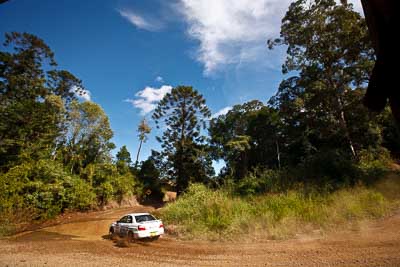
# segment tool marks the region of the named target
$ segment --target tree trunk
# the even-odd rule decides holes
[[[357,156],[356,152],[353,145],[348,128],[347,122],[345,118],[345,114],[343,108],[343,103],[340,96],[338,97],[338,101],[340,112],[340,123],[341,123],[343,128],[345,131],[345,135],[347,139],[349,147],[351,151],[354,158],[358,157]]]
[[[276,147],[277,155],[278,167],[279,171],[281,168],[280,155],[279,144],[277,139],[276,142]]]
[[[183,102],[181,105],[182,121],[181,130],[180,145],[180,149],[177,151],[179,160],[178,159],[177,177],[176,179],[177,197],[181,195],[187,188],[186,188],[188,183],[183,179],[189,179],[186,177],[182,177],[184,176],[183,165],[183,154],[185,150],[184,148],[185,144],[185,136],[186,108],[186,99],[187,98],[183,97]]]
[[[140,139],[140,142],[136,158],[135,167],[136,168],[138,164],[139,156],[141,149],[143,141],[143,139]]]
[[[348,128],[347,122],[345,117],[344,108],[343,102],[341,97],[342,95],[338,90],[339,88],[343,88],[343,84],[339,84],[335,83],[332,79],[329,79],[330,86],[335,89],[336,93],[336,97],[338,106],[338,110],[340,110],[340,115],[339,122],[344,130],[347,141],[351,152],[353,157],[356,158],[357,156],[356,152],[353,145]],[[333,73],[329,67],[328,72],[330,76],[328,77],[333,77]],[[343,93],[344,94],[345,93],[345,89],[344,88]]]

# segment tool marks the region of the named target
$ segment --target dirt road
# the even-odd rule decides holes
[[[66,218],[67,223],[61,224],[35,231],[23,233],[5,240],[0,240],[0,266],[155,266],[251,266],[255,265],[260,266],[400,266],[400,214],[374,222],[357,231],[333,233],[323,237],[319,236],[304,236],[294,239],[283,241],[264,240],[236,242],[219,242],[181,241],[169,236],[165,236],[154,242],[141,242],[132,244],[127,247],[120,247],[121,243],[106,239],[109,223],[127,212],[134,212],[151,211],[152,208],[139,206],[134,208],[128,208],[92,213],[72,218]]]

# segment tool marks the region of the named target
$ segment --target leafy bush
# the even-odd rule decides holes
[[[391,163],[390,153],[387,149],[383,148],[376,149],[367,149],[360,151],[359,156],[359,161],[357,165],[361,173],[360,177],[362,177],[363,182],[367,184],[371,184],[376,181],[383,177],[384,175],[388,173],[388,168],[390,161]]]
[[[64,206],[63,207],[64,202],[65,190],[61,182],[50,184],[46,184],[41,181],[30,181],[24,188],[25,193],[24,196],[26,204],[37,209],[41,219],[45,218],[49,218],[53,217],[58,214],[63,210]]]
[[[111,199],[121,200],[125,195],[131,195],[134,189],[135,181],[135,177],[130,173],[120,174],[115,166],[110,164],[89,165],[82,175],[84,179],[76,175],[72,175],[67,172],[60,163],[49,160],[40,160],[36,162],[26,162],[12,168],[6,173],[0,175],[0,215],[5,218],[9,218],[10,223],[16,219],[11,216],[16,210],[29,210],[30,218],[26,217],[26,221],[37,219],[44,219],[53,217],[66,209],[73,210],[88,210],[97,204],[96,197],[102,205]]]
[[[28,162],[11,168],[7,173],[0,175],[0,213],[11,213],[16,210],[25,209],[31,209],[35,215],[34,219],[38,219],[51,218],[66,209],[72,209],[85,210],[89,208],[94,204],[95,196],[91,185],[77,176],[72,176],[65,172],[62,165],[54,161],[40,160],[36,162]]]
[[[76,176],[66,177],[64,184],[65,190],[66,190],[65,195],[65,202],[67,207],[71,209],[82,210],[87,210],[94,206],[95,204],[96,195],[93,189],[90,184],[80,178]]]
[[[247,196],[269,192],[282,192],[290,188],[291,185],[289,180],[290,174],[283,170],[274,170],[268,169],[264,170],[256,168],[253,172],[237,182],[235,186],[235,191],[241,195]]]
[[[359,183],[366,185],[372,185],[387,174],[391,160],[389,151],[384,148],[370,148],[359,151],[357,160],[345,157],[341,151],[335,150],[322,151],[306,159],[300,164],[295,167],[281,170],[276,170],[256,168],[244,178],[238,181],[233,183],[233,191],[243,196],[249,196],[271,192],[285,192],[289,190],[301,190],[311,194],[316,192],[327,193],[343,188],[354,186]]]
[[[256,176],[256,175],[252,173],[237,182],[236,188],[237,192],[242,195],[253,195],[264,191],[263,184],[263,180],[259,177]]]
[[[114,191],[113,197],[119,201],[121,201],[122,200],[124,196],[131,196],[135,191],[136,185],[137,183],[134,176],[130,173],[124,173],[126,174],[116,176],[111,181]]]
[[[40,217],[50,217],[60,212],[62,208],[62,199],[64,193],[60,179],[63,178],[63,172],[59,165],[51,161],[47,162],[42,160],[37,162],[31,163],[27,162],[12,168],[6,173],[2,175],[0,179],[1,197],[0,210],[5,213],[24,208],[33,208]]]
[[[99,205],[104,205],[108,203],[108,201],[112,199],[113,193],[114,191],[112,186],[110,182],[108,181],[102,183],[95,188],[96,195],[97,197],[97,201]]]
[[[122,200],[124,196],[131,195],[133,194],[135,188],[136,180],[135,176],[129,172],[121,174],[116,166],[112,164],[106,163],[104,164],[97,164],[91,165],[86,168],[89,169],[84,171],[88,180],[91,181],[96,193],[98,199],[98,203],[101,205],[107,204],[110,199]]]

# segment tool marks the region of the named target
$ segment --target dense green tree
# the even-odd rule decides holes
[[[124,146],[126,145],[122,146],[120,150],[116,155],[117,161],[120,161],[126,163],[128,165],[132,162],[130,154],[126,146]]]
[[[64,163],[70,167],[71,172],[79,173],[80,169],[84,168],[91,163],[97,163],[110,162],[111,158],[110,151],[116,146],[109,140],[113,137],[113,133],[110,127],[109,120],[102,108],[98,104],[89,101],[80,103],[76,101],[72,101],[70,107],[68,123],[68,128],[66,144],[63,150],[63,157]]]
[[[211,115],[209,110],[202,95],[191,87],[187,86],[178,86],[165,96],[159,103],[153,115],[157,127],[161,126],[165,129],[162,136],[156,139],[161,143],[162,151],[158,155],[164,166],[163,170],[165,174],[176,181],[177,189],[178,194],[182,193],[187,187],[190,181],[197,182],[204,182],[212,172],[211,161],[206,150],[205,143],[206,139],[201,130],[206,128],[206,121]]]
[[[141,182],[143,186],[143,196],[147,196],[145,197],[148,198],[155,200],[162,200],[163,196],[162,187],[161,189],[160,173],[151,157],[150,158],[142,162],[139,173],[138,174],[138,178]]]
[[[209,131],[215,159],[222,159],[226,162],[227,166],[226,170],[230,172],[225,174],[233,176],[237,180],[241,179],[247,175],[249,171],[257,167],[268,168],[279,168],[280,163],[279,140],[279,117],[276,111],[257,100],[254,100],[240,105],[236,105],[226,114],[213,119],[210,124]]]
[[[18,211],[26,211],[23,220],[52,217],[67,208],[84,210],[90,208],[95,202],[95,196],[92,187],[85,181],[76,176],[68,174],[60,163],[52,160],[41,160],[35,161],[26,161],[19,165],[13,167],[7,172],[0,175],[0,217]]]
[[[116,155],[116,163],[117,167],[121,174],[122,173],[126,173],[130,171],[130,165],[132,161],[131,158],[130,154],[128,150],[125,145],[120,148]]]
[[[160,174],[153,161],[151,158],[148,159],[142,162],[138,177],[145,185],[147,184],[156,183],[159,179]]]
[[[28,158],[37,159],[54,155],[59,143],[63,130],[66,110],[64,104],[74,98],[74,93],[70,88],[81,88],[80,81],[67,71],[58,71],[54,69],[56,65],[53,53],[47,45],[39,38],[33,35],[25,33],[11,33],[6,35],[4,46],[9,49],[0,52],[0,168],[4,171]]]
[[[378,119],[381,133],[382,137],[382,145],[389,150],[394,158],[398,160],[400,159],[400,129],[397,124],[394,118],[389,109],[390,108],[385,108],[383,112],[379,115]]]
[[[240,105],[236,105],[226,114],[213,119],[210,124],[209,131],[211,138],[211,144],[213,148],[215,160],[221,158],[226,162],[227,166],[226,170],[230,171],[229,175],[233,175],[237,179],[243,178],[247,174],[249,167],[249,152],[251,148],[251,138],[248,134],[249,118],[255,113],[256,113],[264,106],[262,102],[256,100]]]
[[[258,111],[251,115],[249,119],[248,134],[252,138],[249,164],[250,168],[254,168],[258,167],[270,169],[280,169],[282,164],[281,161],[281,146],[283,145],[282,128],[282,123],[278,112],[274,109],[265,105]]]
[[[116,165],[109,162],[102,162],[100,163],[91,163],[81,170],[81,177],[85,179],[93,188],[96,194],[97,198],[97,204],[102,205],[107,204],[109,200],[115,199],[120,201],[126,196],[130,195],[134,192],[134,188],[136,184],[136,177],[129,171],[125,172],[121,172]]]
[[[307,157],[319,151],[334,148],[340,148],[350,157],[356,158],[357,152],[366,147],[379,145],[379,134],[375,126],[371,127],[369,113],[361,104],[361,96],[373,65],[373,54],[364,19],[356,12],[352,10],[352,5],[343,0],[340,5],[333,0],[325,0],[311,1],[299,0],[292,3],[282,21],[281,37],[273,41],[269,41],[269,47],[282,44],[287,45],[287,56],[283,69],[284,74],[289,73],[293,75],[282,82],[276,95],[271,102],[279,111],[281,117],[285,124],[285,130],[283,134],[286,138],[286,155],[294,155],[298,160]],[[362,135],[367,132],[367,136]],[[295,161],[293,157],[290,161]]]
[[[110,127],[108,118],[100,106],[92,102],[77,102],[75,95],[82,95],[86,93],[80,80],[66,70],[57,70],[52,51],[39,37],[25,33],[6,33],[5,51],[0,51],[0,221],[14,220],[16,210],[28,216],[23,216],[23,220],[53,217],[66,209],[86,210],[98,205],[106,204],[110,199],[122,200],[124,196],[132,194],[135,189],[136,179],[129,169],[130,156],[125,147],[118,155],[119,162],[124,161],[124,168],[120,168],[111,161],[110,150],[115,147],[110,141],[113,133]]]

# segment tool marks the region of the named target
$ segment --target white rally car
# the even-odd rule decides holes
[[[109,231],[110,236],[114,236],[117,235],[121,237],[127,237],[130,242],[134,241],[136,239],[146,238],[150,238],[155,240],[159,238],[164,232],[164,226],[162,221],[157,219],[152,215],[148,213],[132,213],[124,216],[119,220],[111,224]]]

